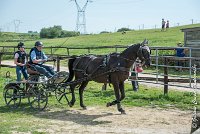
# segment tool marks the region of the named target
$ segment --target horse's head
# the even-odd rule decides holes
[[[142,64],[142,65],[149,66],[150,66],[150,57],[151,51],[148,45],[148,40],[145,39],[141,44],[140,42],[140,47],[137,53],[138,58],[141,60]]]

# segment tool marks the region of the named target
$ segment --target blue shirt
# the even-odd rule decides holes
[[[184,57],[185,56],[184,51],[184,49],[182,48],[176,48],[176,56],[180,57]]]
[[[36,60],[40,60],[36,58],[36,53],[34,49],[33,51],[32,51],[30,56],[32,61]],[[41,59],[47,61],[48,59],[48,58],[45,54],[44,52],[40,52],[43,53],[43,57],[41,57]],[[40,63],[36,63],[38,64],[42,64],[44,62],[38,62]]]

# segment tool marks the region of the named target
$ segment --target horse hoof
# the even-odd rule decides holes
[[[70,102],[68,103],[69,107],[73,107],[73,104]]]
[[[85,106],[81,108],[83,108],[83,110],[87,110],[87,107]]]
[[[69,107],[70,107],[74,106],[70,103],[68,103]]]
[[[84,105],[80,105],[84,111],[85,110],[88,108]]]
[[[111,106],[111,103],[109,101],[106,106],[107,107]]]
[[[122,112],[121,110],[121,114],[125,115],[126,113],[124,109]]]
[[[120,114],[126,114],[125,111],[126,110],[124,110],[121,108],[117,110],[120,112],[122,113]]]

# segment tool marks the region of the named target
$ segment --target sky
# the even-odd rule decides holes
[[[86,21],[86,29],[87,33],[98,33],[104,31],[114,32],[118,29],[124,27],[137,30],[138,29],[143,29],[160,28],[162,18],[170,21],[170,27],[180,25],[191,24],[193,18],[193,23],[200,23],[200,0],[135,0],[94,0],[88,3],[85,11]],[[60,25],[65,30],[72,31],[76,30],[77,10],[75,2],[70,0],[0,0],[0,27],[1,31],[15,32],[15,27],[14,23],[19,26],[18,32],[36,31],[40,32],[41,28],[48,27],[52,27],[55,25]],[[87,0],[77,0],[77,2],[82,9]],[[16,20],[20,20],[20,23]]]

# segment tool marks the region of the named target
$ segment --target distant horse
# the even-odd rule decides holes
[[[119,53],[114,53],[107,55],[98,56],[90,55],[72,58],[73,59],[69,59],[68,65],[69,69],[69,77],[67,81],[65,82],[71,82],[75,74],[75,81],[80,79],[80,82],[75,83],[71,85],[70,84],[70,88],[72,93],[72,98],[69,104],[71,106],[73,106],[75,102],[75,97],[74,90],[77,85],[80,85],[79,89],[80,105],[82,108],[86,109],[86,107],[83,102],[83,92],[89,81],[93,80],[94,81],[100,83],[110,83],[113,85],[115,94],[116,100],[107,103],[107,107],[117,104],[118,111],[124,114],[125,112],[121,106],[120,102],[125,98],[124,83],[124,81],[128,78],[129,74],[130,67],[131,67],[137,58],[138,58],[142,61],[143,65],[150,66],[150,50],[148,46],[144,46],[149,42],[145,39],[142,43],[139,43],[131,46],[124,50],[123,52]]]

